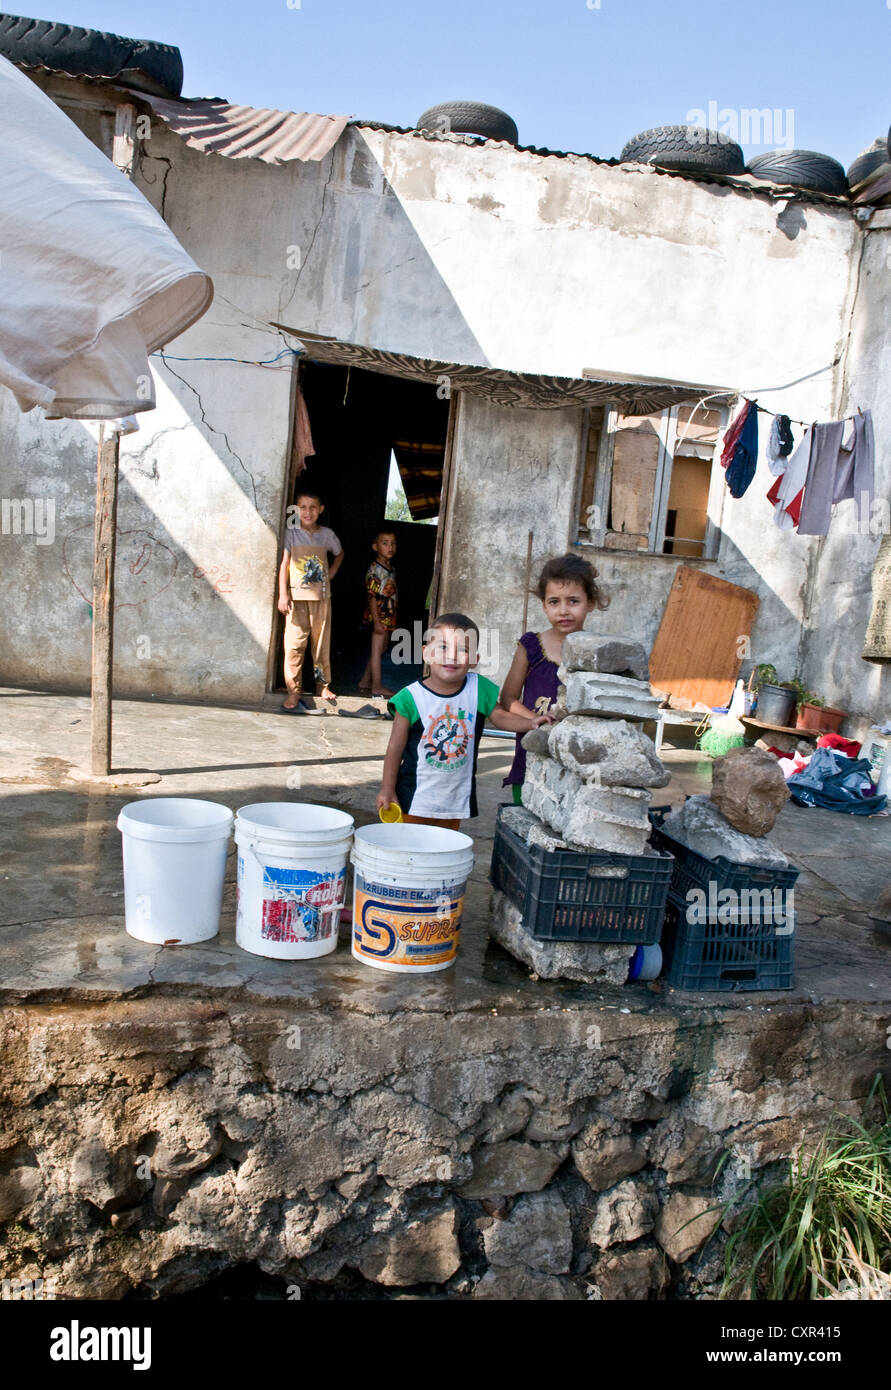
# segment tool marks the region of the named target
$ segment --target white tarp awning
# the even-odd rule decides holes
[[[214,287],[140,192],[25,74],[0,56],[0,108],[3,112],[3,140],[0,146],[0,383],[12,390],[23,412],[42,405],[50,416],[105,419],[132,414],[155,406],[147,355],[181,333],[207,310]]]

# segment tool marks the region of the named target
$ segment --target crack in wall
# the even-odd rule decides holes
[[[328,157],[329,161],[329,171],[322,188],[321,208],[318,220],[312,232],[305,254],[301,254],[300,262],[290,295],[286,302],[279,301],[278,320],[283,320],[295,297],[304,270],[309,260],[318,233],[325,216],[327,192],[334,176],[334,155],[333,150]]]
[[[157,175],[153,178],[149,178],[145,169],[146,162],[150,160],[166,166],[160,181],[161,187],[161,195],[159,211],[163,220],[167,222],[166,211],[167,186],[172,167],[172,159],[159,155],[146,155],[141,148],[139,158],[139,170],[140,176],[145,183],[153,187],[158,184],[159,180]]]
[[[162,352],[158,354],[168,372],[190,390],[197,400],[202,422],[211,433],[220,436],[225,442],[226,447],[232,458],[236,460],[243,470],[249,481],[254,506],[259,513],[259,504],[255,479],[242,458],[233,448],[226,432],[213,426],[207,418],[201,395],[197,389],[181,375],[172,368]],[[188,428],[187,424],[181,428]]]

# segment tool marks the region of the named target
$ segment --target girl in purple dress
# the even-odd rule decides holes
[[[549,710],[557,699],[558,675],[563,640],[568,633],[582,630],[587,616],[595,607],[606,608],[608,601],[596,583],[597,571],[579,556],[572,553],[549,560],[543,567],[535,590],[550,625],[543,633],[527,632],[521,637],[511,666],[500,693],[500,703],[509,712],[533,717]],[[513,764],[503,784],[512,786],[514,803],[521,804],[521,791],[526,769],[526,754],[518,736]]]

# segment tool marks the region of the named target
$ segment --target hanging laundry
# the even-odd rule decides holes
[[[774,522],[782,530],[790,530],[798,523],[810,457],[812,436],[817,426],[813,426],[806,431],[799,444],[789,459],[784,470],[775,480],[767,494],[767,498],[774,506]]]
[[[789,418],[785,415],[775,415],[773,419],[766,452],[767,460],[772,473],[777,476],[785,470],[785,460],[791,452],[794,445],[794,439]]]
[[[739,414],[732,424],[725,439],[720,463],[725,469],[728,489],[734,498],[741,498],[749,487],[756,471],[758,444],[757,409],[754,403],[747,400]]]
[[[871,412],[867,411],[852,418],[815,427],[798,527],[799,534],[824,535],[829,531],[832,503],[854,498],[860,508],[868,509],[872,501],[874,485],[874,436]]]
[[[865,637],[862,659],[881,664],[891,662],[891,534],[886,533],[881,540],[872,575],[872,607]]]

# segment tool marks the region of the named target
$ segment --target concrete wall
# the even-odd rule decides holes
[[[522,627],[528,532],[534,530],[534,555],[553,552],[551,537],[566,536],[574,508],[574,479],[580,445],[583,412],[579,409],[533,410],[499,407],[465,394],[461,398],[455,427],[454,456],[443,563],[446,580],[440,591],[439,610],[466,611],[485,630],[486,648],[481,647],[481,671],[501,683],[510,664]],[[530,623],[538,626],[542,611],[536,597],[529,597]]]
[[[323,162],[279,167],[197,153],[156,122],[143,148],[138,183],[216,284],[216,301],[203,321],[174,343],[170,357],[272,358],[288,341],[268,325],[278,322],[388,350],[522,370],[577,375],[585,368],[663,376],[753,391],[806,377],[798,386],[758,394],[761,402],[800,418],[829,418],[842,390],[829,366],[846,340],[861,236],[849,209],[818,202],[791,203],[767,189],[739,190],[631,166],[610,167],[572,156],[559,158],[351,127]],[[255,701],[264,689],[273,611],[273,586],[288,446],[291,369],[285,358],[276,370],[196,361],[157,363],[159,407],[123,445],[116,687],[122,691]],[[473,404],[455,443],[455,494],[442,595],[465,603],[504,634],[509,653],[521,615],[526,532],[534,526],[536,562],[573,542],[579,440],[578,411],[518,412]],[[85,583],[94,482],[93,443],[84,427],[20,418],[8,397],[0,401],[5,496],[48,488],[56,501],[57,544],[43,547],[2,536],[7,581],[25,598],[27,618],[4,619],[2,679],[85,688],[89,661],[89,611],[63,547]],[[762,596],[753,656],[796,667],[817,542],[772,530],[764,467],[740,503],[714,492],[711,519],[723,529],[715,571]],[[593,556],[614,598],[597,625],[652,641],[678,559],[609,552]],[[843,688],[856,642],[846,634],[865,626],[865,555],[847,629],[840,632],[831,586],[819,586],[818,625],[836,632],[840,697],[864,707],[872,687]],[[881,320],[879,295],[861,353],[864,363]]]
[[[860,737],[870,722],[881,722],[891,716],[891,669],[861,659],[865,628],[872,602],[871,575],[879,545],[880,525],[888,526],[888,503],[891,496],[891,404],[886,384],[891,378],[891,219],[891,210],[875,212],[864,237],[850,347],[840,385],[840,415],[869,407],[873,410],[876,440],[875,504],[871,512],[859,508],[853,499],[837,505],[828,535],[818,542],[817,561],[809,594],[809,618],[806,629],[804,670],[807,682],[832,703],[862,716],[850,725]]]

